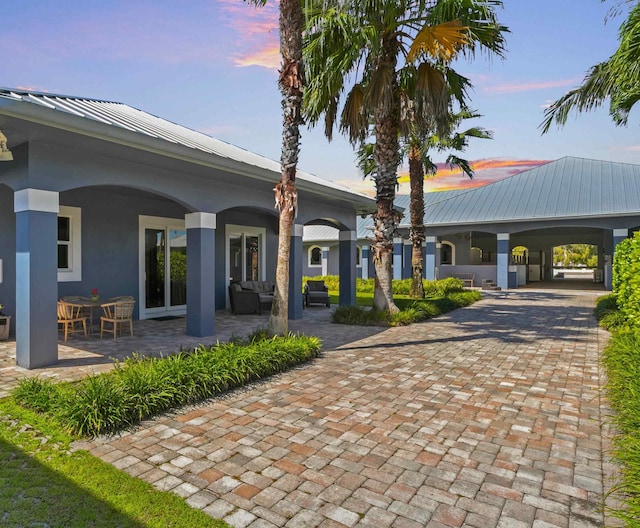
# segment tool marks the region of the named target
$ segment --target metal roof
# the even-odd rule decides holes
[[[239,162],[280,175],[280,163],[249,151],[121,103],[96,99],[6,88],[0,88],[0,114],[15,115],[1,102],[27,103],[43,109],[60,113],[147,137],[164,141],[192,150]],[[372,210],[376,207],[373,200],[344,186],[298,170],[296,177],[302,181],[321,186],[327,190],[335,190],[340,194],[345,193],[359,202],[369,202],[368,209]],[[110,140],[108,133],[103,139]]]
[[[640,214],[640,165],[566,157],[487,185],[462,192],[432,204],[425,209],[425,225],[448,225],[581,218],[597,216],[617,216]]]
[[[322,225],[305,225],[303,229],[303,240],[306,242],[337,242],[339,239],[339,230],[333,227]],[[366,216],[365,218],[357,217],[357,239],[365,239],[370,237],[373,224],[372,220],[370,216]]]

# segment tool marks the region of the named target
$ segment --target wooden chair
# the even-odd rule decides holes
[[[64,333],[64,341],[67,342],[69,333],[73,334],[80,329],[81,324],[85,339],[87,338],[87,317],[82,315],[82,306],[77,305],[63,301],[59,301],[57,304],[57,308],[58,324],[62,324],[62,329]]]
[[[133,336],[133,325],[132,321],[133,311],[135,304],[135,300],[120,301],[113,302],[102,305],[104,315],[100,318],[101,322],[100,329],[100,337],[102,338],[104,332],[113,333],[114,341],[118,335],[118,330],[122,331],[122,327],[128,322],[130,330],[130,335]],[[111,328],[106,327],[111,324]]]

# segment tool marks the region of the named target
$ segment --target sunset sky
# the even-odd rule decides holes
[[[259,10],[239,0],[67,1],[64,5],[46,0],[4,3],[0,20],[2,43],[0,87],[29,89],[119,101],[277,160],[280,156],[281,115],[280,98],[276,84],[279,61],[277,21],[279,8],[274,0]],[[446,169],[427,182],[428,191],[483,184],[567,155],[640,164],[640,141],[638,111],[633,111],[627,128],[614,127],[605,110],[570,119],[566,127],[541,137],[539,128],[545,106],[579,83],[590,66],[607,58],[616,48],[616,35],[623,16],[604,22],[609,9],[619,3],[615,1],[507,0],[499,18],[509,29],[506,60],[477,58],[474,62],[460,62],[456,68],[473,81],[472,105],[483,117],[470,123],[493,131],[494,140],[477,140],[465,153],[477,171],[474,182]],[[332,143],[327,142],[321,130],[303,130],[300,169],[362,190],[371,189],[371,184],[362,182],[355,164],[352,146],[336,134]],[[407,191],[401,174],[401,192]],[[446,155],[434,158],[442,163]]]

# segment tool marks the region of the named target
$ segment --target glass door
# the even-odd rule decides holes
[[[179,221],[172,219],[162,219],[146,217],[141,217],[141,290],[140,299],[145,301],[141,311],[143,317],[155,317],[171,314],[186,314],[186,231],[183,226],[169,225],[169,221],[174,224]]]
[[[264,250],[265,230],[262,228],[256,228],[245,226],[236,226],[228,225],[226,229],[227,243],[227,275],[230,283],[253,280],[264,280],[264,271],[265,261]]]

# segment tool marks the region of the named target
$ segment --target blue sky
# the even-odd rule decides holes
[[[63,4],[44,0],[3,4],[0,26],[3,63],[0,86],[29,89],[119,101],[277,160],[280,155],[281,111],[276,81],[278,61],[277,4],[272,1],[261,11],[239,0],[78,1],[69,0]],[[472,106],[484,116],[472,123],[494,131],[494,140],[474,142],[465,156],[479,164],[475,183],[485,183],[545,161],[570,156],[640,163],[639,111],[633,111],[627,128],[614,127],[604,110],[571,118],[565,127],[541,137],[539,128],[545,106],[579,83],[590,66],[609,57],[616,48],[618,28],[624,17],[604,22],[608,11],[617,1],[506,0],[499,19],[509,27],[506,58],[459,62],[458,69],[473,81]],[[303,131],[300,169],[361,189],[352,147],[338,135],[328,144],[321,130]],[[427,189],[448,188],[469,184],[461,175],[447,172],[427,183]]]

